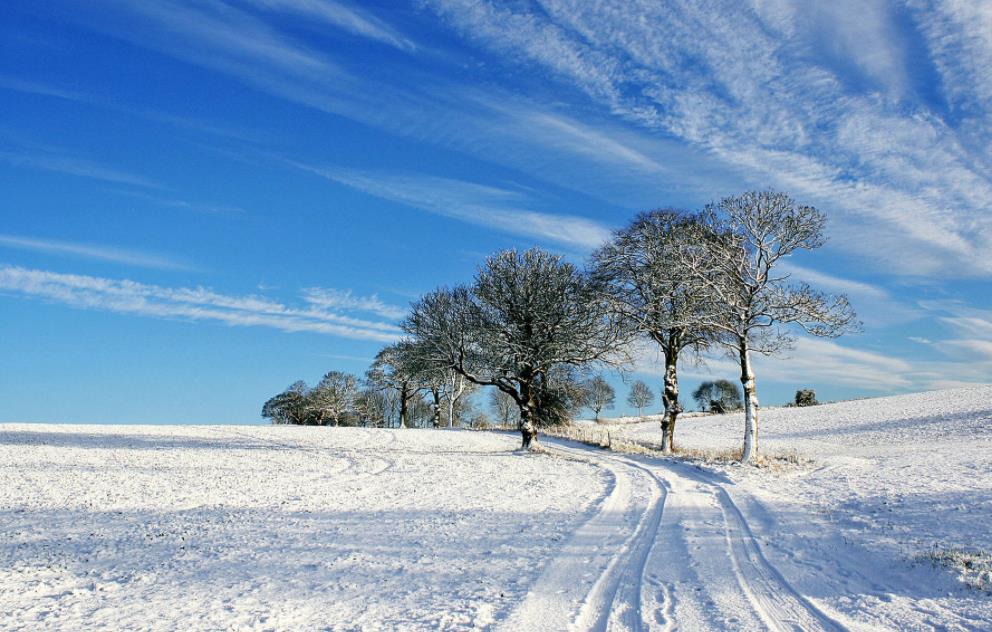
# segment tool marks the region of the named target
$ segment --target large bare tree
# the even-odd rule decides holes
[[[404,324],[405,330],[421,344],[426,345],[437,360],[480,386],[492,386],[511,396],[519,409],[522,449],[532,448],[537,434],[536,410],[539,405],[540,388],[557,367],[576,367],[598,362],[615,361],[625,339],[623,331],[604,297],[586,275],[562,258],[538,249],[524,251],[506,250],[490,257],[481,268],[471,286],[437,290],[421,298]]]
[[[659,345],[664,358],[662,437],[662,451],[669,452],[674,449],[674,435],[677,417],[683,410],[679,398],[678,364],[685,350],[699,352],[712,343],[716,331],[706,320],[707,288],[701,285],[693,268],[683,264],[683,259],[676,254],[698,237],[701,219],[684,211],[665,209],[640,213],[629,226],[616,232],[611,240],[592,255],[594,276],[607,290],[619,313],[641,332]]]
[[[758,451],[758,401],[752,354],[771,355],[793,344],[790,330],[800,330],[812,335],[832,338],[860,327],[845,295],[827,295],[804,284],[791,282],[789,275],[779,271],[781,262],[796,251],[817,249],[824,243],[825,216],[814,207],[801,205],[784,193],[761,191],[726,198],[704,209],[701,229],[688,248],[679,249],[680,265],[693,270],[697,284],[707,289],[706,324],[720,333],[719,340],[739,361],[744,396],[745,424],[742,462],[749,462]]]

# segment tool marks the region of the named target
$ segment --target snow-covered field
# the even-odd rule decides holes
[[[77,629],[351,629],[483,628],[521,602],[543,567],[607,488],[608,476],[591,464],[547,456],[514,456],[515,438],[482,433],[278,427],[142,427],[5,425],[0,428],[0,533],[0,628],[6,630]]]
[[[956,572],[919,559],[930,550],[992,551],[992,386],[796,409],[768,410],[762,415],[762,450],[797,452],[803,464],[769,468],[709,467],[617,453],[546,439],[547,454],[516,455],[517,436],[456,431],[249,427],[144,427],[0,425],[0,626],[4,629],[446,629],[873,630],[992,630],[992,595],[964,586]],[[685,419],[677,430],[676,443],[706,450],[738,446],[742,420],[733,415]],[[651,421],[613,429],[642,439],[658,433]],[[966,572],[972,584],[982,580],[975,569]]]

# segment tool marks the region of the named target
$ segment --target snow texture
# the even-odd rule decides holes
[[[516,436],[456,431],[256,427],[147,427],[0,425],[0,618],[4,629],[225,629],[782,630],[992,630],[992,596],[960,581],[956,571],[930,561],[992,550],[992,386],[808,407],[761,411],[761,451],[796,451],[800,463],[761,468],[693,463],[612,452],[547,438],[543,454],[515,454]],[[708,451],[740,446],[741,415],[686,417],[677,428],[676,444]],[[613,432],[657,441],[657,422],[613,426]]]

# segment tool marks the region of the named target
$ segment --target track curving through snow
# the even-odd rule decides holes
[[[684,464],[615,453],[567,441],[545,438],[544,446],[568,458],[591,462],[611,474],[613,484],[590,515],[545,570],[526,599],[503,624],[502,629],[639,631],[643,630],[684,631],[720,630],[833,631],[847,630],[803,595],[767,560],[746,519],[719,477]]]

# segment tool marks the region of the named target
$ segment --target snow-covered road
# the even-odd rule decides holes
[[[505,629],[582,630],[846,630],[801,594],[767,561],[747,522],[719,477],[687,465],[612,453],[554,439],[545,439],[545,446],[576,459],[590,461],[612,473],[614,484],[592,518],[579,528],[563,550],[548,567],[522,605],[505,624]]]

